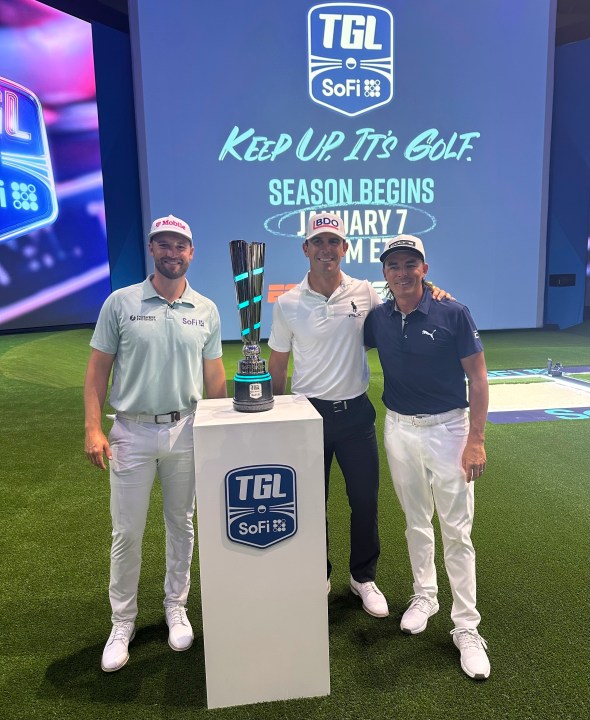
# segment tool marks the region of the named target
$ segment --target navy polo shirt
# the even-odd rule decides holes
[[[430,292],[425,290],[417,308],[406,316],[406,321],[403,332],[401,314],[395,307],[394,301],[390,300],[373,310],[367,317],[364,328],[364,340],[366,347],[377,347],[384,375],[384,392],[382,398],[386,408],[405,415],[436,414],[468,406],[464,371],[460,360],[483,350],[475,323],[467,307],[458,302],[445,300],[440,302],[434,301]]]

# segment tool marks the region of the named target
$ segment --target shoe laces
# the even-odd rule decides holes
[[[432,599],[426,596],[418,594],[411,596],[409,603],[409,609],[418,610],[425,613],[429,613],[434,603]]]
[[[133,622],[129,621],[122,621],[114,624],[111,642],[118,641],[128,641],[133,631]]]
[[[487,643],[484,638],[480,635],[476,629],[464,628],[456,628],[451,631],[450,635],[457,635],[461,649],[464,650],[471,648],[487,650]]]
[[[382,594],[373,581],[366,581],[368,582],[358,583],[359,588],[362,592],[367,594],[372,592],[378,595]]]
[[[166,607],[166,613],[169,621],[171,625],[179,624],[186,624],[186,611],[184,607],[180,605],[176,605],[178,606]]]

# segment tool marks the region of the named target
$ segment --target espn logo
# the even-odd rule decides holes
[[[278,297],[296,286],[296,284],[269,284],[268,288],[267,301],[269,303],[275,303]]]

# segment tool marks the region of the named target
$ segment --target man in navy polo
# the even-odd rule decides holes
[[[436,571],[434,561],[435,544],[432,518],[436,507],[441,529],[445,563],[453,598],[451,617],[456,627],[450,632],[461,653],[461,668],[471,678],[486,679],[490,673],[486,642],[477,632],[480,616],[476,608],[475,552],[470,538],[474,511],[474,480],[482,475],[485,469],[484,433],[488,403],[487,372],[479,334],[468,309],[458,302],[433,302],[431,293],[424,291],[424,279],[428,270],[423,242],[415,236],[401,235],[387,242],[381,258],[384,275],[392,298],[369,313],[364,328],[365,345],[377,348],[384,375],[383,401],[387,408],[384,435],[385,448],[396,493],[406,517],[406,535],[414,582],[414,593],[401,621],[401,630],[409,634],[418,634],[426,628],[428,619],[438,611]],[[468,378],[469,400],[466,391],[465,374]]]

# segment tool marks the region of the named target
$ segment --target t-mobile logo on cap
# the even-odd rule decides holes
[[[165,226],[170,226],[179,228],[183,230],[187,230],[187,226],[183,223],[179,221],[171,219],[166,218],[166,219],[160,221],[156,223],[156,227]]]

